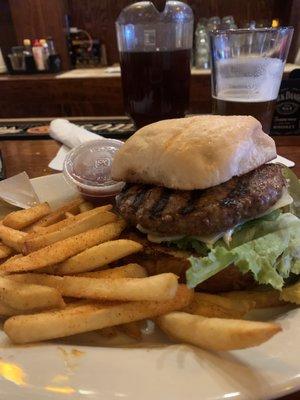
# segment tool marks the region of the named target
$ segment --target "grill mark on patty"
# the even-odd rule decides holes
[[[190,192],[190,196],[185,206],[180,209],[179,212],[180,215],[187,215],[194,211],[195,209],[196,204],[198,200],[201,195],[202,190],[195,190]]]
[[[167,205],[169,201],[170,195],[171,197],[171,192],[169,189],[165,188],[161,188],[160,191],[160,196],[158,200],[157,200],[149,211],[150,218],[152,218],[159,217],[164,209]]]
[[[142,204],[145,198],[146,194],[148,190],[148,188],[144,186],[137,192],[137,193],[132,203],[132,208],[136,211]]]
[[[244,180],[240,180],[242,181],[237,181],[237,183],[235,187],[231,190],[227,196],[219,201],[219,205],[222,207],[228,207],[235,206],[241,197],[246,196],[249,192],[247,185],[248,186]]]
[[[146,229],[163,234],[182,235],[200,235],[218,233],[234,226],[247,218],[253,218],[265,211],[279,199],[286,182],[281,172],[281,167],[273,164],[266,164],[242,176],[235,177],[224,183],[204,190],[186,191],[167,189],[153,185],[142,185],[136,184],[127,188],[127,194],[124,199],[116,198],[116,206],[122,216],[134,225],[139,224]],[[133,209],[132,204],[142,188],[146,188],[146,193],[137,210]]]

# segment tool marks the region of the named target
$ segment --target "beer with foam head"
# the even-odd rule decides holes
[[[221,115],[252,115],[260,121],[265,132],[269,133],[276,101],[280,86],[285,62],[293,32],[293,28],[263,28],[261,29],[241,29],[213,32],[211,36],[212,70],[212,87],[213,113]]]

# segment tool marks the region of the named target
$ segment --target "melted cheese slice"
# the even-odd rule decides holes
[[[193,236],[198,240],[205,243],[206,245],[211,246],[215,243],[221,238],[228,244],[231,240],[231,237],[236,227],[250,220],[248,219],[228,230],[220,233],[206,236]],[[163,236],[153,232],[151,232],[140,225],[137,225],[137,229],[143,233],[147,234],[147,239],[152,242],[159,243],[180,240],[187,235]],[[284,188],[281,198],[271,207],[264,213],[260,214],[255,218],[259,218],[272,212],[278,209],[285,207],[293,202],[293,198],[289,194],[287,188]]]

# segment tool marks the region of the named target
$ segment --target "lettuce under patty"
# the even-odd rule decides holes
[[[300,218],[300,184],[298,179],[294,173],[287,168],[283,168],[283,172],[289,184],[288,191],[293,198],[293,202],[289,209],[290,212],[282,213],[282,210],[277,210],[261,218],[249,221],[235,229],[229,244],[224,243],[222,239],[217,242],[205,257],[190,257],[189,259],[191,266],[186,273],[186,278],[188,286],[192,288],[224,269],[232,263],[244,274],[250,272],[258,283],[269,285],[276,289],[282,289],[286,279],[293,275],[300,275]]]
[[[274,288],[280,290],[284,284],[284,278],[288,277],[291,272],[298,273],[299,269],[300,255],[300,220],[292,214],[287,213],[282,215],[274,222],[265,228],[273,231],[262,236],[259,232],[259,237],[233,248],[229,249],[219,244],[211,250],[207,257],[202,258],[193,256],[189,258],[191,265],[186,274],[187,283],[189,287],[194,287],[224,269],[232,263],[237,266],[242,273],[252,272],[255,279],[258,283],[271,285]]]

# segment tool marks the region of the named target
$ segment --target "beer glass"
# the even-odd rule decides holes
[[[212,91],[213,113],[221,115],[252,115],[260,121],[265,132],[269,134],[274,109],[279,90],[283,72],[293,33],[293,27],[283,27],[279,28],[240,29],[218,30],[210,33],[212,72]]]

